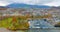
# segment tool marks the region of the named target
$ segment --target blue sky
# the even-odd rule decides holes
[[[59,5],[60,0],[0,0],[0,6],[5,6],[9,4],[17,2],[15,3],[21,3],[33,5],[43,5],[54,6],[60,6],[60,3]]]

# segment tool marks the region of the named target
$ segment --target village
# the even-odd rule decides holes
[[[43,28],[44,29],[44,28],[55,28],[55,27],[60,27],[60,9],[57,9],[57,8],[48,8],[47,10],[46,8],[32,8],[32,9],[31,8],[30,9],[29,8],[27,9],[27,8],[0,8],[0,27],[4,27],[12,30],[15,30],[19,28],[19,29],[29,29],[29,28]],[[14,24],[20,24],[20,25],[18,25],[18,27],[14,27],[17,26],[17,25],[13,25],[12,23],[14,23]],[[14,26],[11,26],[12,28],[7,28],[10,27],[10,24]],[[21,23],[23,23],[22,25]],[[25,22],[26,24],[24,24]],[[18,22],[20,22],[18,23]],[[6,24],[6,23],[8,23]],[[8,26],[7,25],[8,24]],[[11,23],[10,22],[11,22]],[[4,24],[3,23],[4,23]],[[44,24],[43,24],[44,23]],[[23,24],[24,24],[24,25]],[[21,26],[20,26],[21,25]],[[24,26],[25,25],[25,26]],[[25,27],[25,28],[24,28]]]

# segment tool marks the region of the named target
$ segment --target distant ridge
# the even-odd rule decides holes
[[[7,6],[7,7],[12,8],[50,8],[50,6],[42,5],[31,5],[19,3],[13,3],[8,5]]]
[[[8,8],[5,6],[0,6],[0,8]]]
[[[0,6],[0,8],[53,8],[60,9],[60,6],[57,7],[53,6],[41,5],[32,5],[20,3],[13,3],[11,4],[10,4],[6,6]]]

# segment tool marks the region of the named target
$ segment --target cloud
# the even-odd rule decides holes
[[[4,4],[4,5],[10,3],[15,3],[13,2],[19,3],[23,3],[27,4],[38,5],[51,2],[53,1],[49,0],[0,0],[1,5]]]
[[[60,0],[55,0],[55,1],[48,3],[47,3],[43,5],[54,6],[60,6],[59,2],[60,4]]]
[[[4,6],[8,4],[7,3],[3,1],[4,2],[0,1],[0,6]]]
[[[51,2],[51,3],[44,4],[44,5],[53,6],[60,6],[60,4],[59,4],[55,2]]]
[[[42,4],[52,2],[51,0],[18,0],[14,1],[14,0],[12,1],[22,3],[29,4],[33,4],[37,5],[40,4],[38,5]]]
[[[60,3],[59,5],[60,0],[0,0],[0,6],[3,5],[1,6],[5,6],[9,4],[17,2],[15,3],[21,3],[34,5],[47,5],[52,6],[56,6],[60,5]]]

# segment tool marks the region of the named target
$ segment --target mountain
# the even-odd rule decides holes
[[[7,6],[7,7],[12,8],[50,8],[50,6],[42,5],[31,5],[19,3],[13,3],[8,5]]]
[[[0,8],[6,8],[6,6],[0,6]]]
[[[56,7],[54,6],[50,8],[60,9],[60,6]]]

